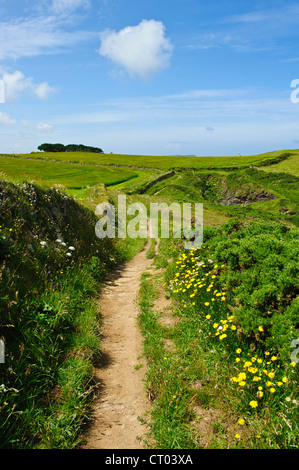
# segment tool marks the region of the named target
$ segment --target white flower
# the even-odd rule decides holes
[[[61,242],[62,247],[63,246],[66,246],[66,243],[65,242]]]
[[[57,244],[58,243],[62,243],[62,240],[58,238],[59,239],[56,239]]]
[[[71,257],[72,255],[69,251],[68,253],[67,251],[66,256]]]
[[[40,244],[41,245],[44,247],[46,247],[47,246],[47,242],[43,241],[41,241]]]
[[[74,251],[75,249],[72,245],[71,247],[70,245],[69,250]]]

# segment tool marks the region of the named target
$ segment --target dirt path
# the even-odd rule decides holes
[[[92,418],[92,422],[87,432],[85,445],[81,448],[90,449],[140,449],[144,448],[143,442],[138,440],[146,431],[145,426],[141,424],[137,417],[144,416],[150,405],[144,388],[143,377],[145,370],[144,366],[136,370],[135,366],[142,364],[140,357],[142,353],[142,337],[137,324],[138,310],[137,297],[140,287],[140,278],[142,273],[152,264],[152,260],[146,258],[146,252],[149,247],[149,241],[144,250],[138,254],[122,268],[112,274],[102,291],[100,302],[100,308],[103,320],[102,337],[102,365],[96,371],[96,379],[99,385],[99,393],[94,403]]]

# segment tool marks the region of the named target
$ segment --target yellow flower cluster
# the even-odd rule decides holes
[[[176,272],[173,279],[169,282],[173,293],[188,299],[192,305],[200,308],[199,314],[205,315],[206,320],[211,320],[210,326],[206,323],[208,335],[217,338],[222,341],[228,338],[229,333],[236,331],[237,327],[234,323],[234,316],[225,314],[226,318],[215,321],[215,311],[218,319],[221,309],[219,305],[226,301],[226,293],[215,288],[215,280],[220,271],[226,266],[215,264],[212,260],[202,261],[199,255],[200,249],[196,250],[190,250],[187,256],[184,252],[176,263]],[[183,307],[187,307],[186,301]]]
[[[235,324],[233,324],[234,318],[236,318],[232,315],[231,315],[226,319],[222,319],[217,322],[213,323],[212,327],[215,331],[215,332],[214,336],[219,338],[220,341],[228,337],[228,334],[237,330],[237,328]],[[208,319],[212,316],[208,315],[205,317]],[[211,332],[208,334],[211,335]]]
[[[200,248],[182,254],[175,264],[175,273],[170,283],[170,288],[179,299],[184,301],[184,307],[195,306],[196,311],[201,317],[208,336],[223,342],[231,348],[240,343],[237,333],[242,333],[242,329],[225,304],[227,294],[219,286],[215,284],[215,280],[225,266],[216,264],[211,260],[204,259]],[[236,348],[236,360],[238,374],[230,379],[247,398],[248,406],[252,409],[258,408],[262,402],[267,402],[271,399],[278,400],[284,385],[288,383],[286,375],[280,368],[277,355],[269,352],[249,353],[245,356],[241,348]],[[261,324],[258,328],[259,335],[264,334],[264,328]]]
[[[201,248],[194,250],[190,250],[188,257],[184,252],[176,263],[177,271],[173,280],[170,281],[170,286],[175,294],[182,293],[187,293],[190,299],[193,299],[200,290],[204,290],[208,293],[213,292],[208,296],[213,295],[210,300],[203,303],[207,307],[217,300],[225,301],[226,297],[224,292],[220,292],[216,289],[213,290],[214,284],[214,280],[219,269],[223,268],[225,265],[219,266],[212,261],[211,259],[206,262],[199,262],[199,256],[195,256]],[[194,301],[192,305],[196,305]]]
[[[268,396],[276,393],[277,389],[287,383],[287,377],[281,372],[279,364],[275,368],[274,365],[278,358],[276,355],[272,355],[269,351],[264,352],[264,357],[248,354],[246,358],[241,358],[242,351],[239,347],[236,351],[237,356],[235,361],[240,365],[242,365],[242,371],[237,374],[239,375],[231,377],[231,381],[237,384],[242,389],[248,391],[251,397],[255,396],[259,400]],[[256,399],[250,401],[249,405],[253,408],[258,408],[258,402]]]

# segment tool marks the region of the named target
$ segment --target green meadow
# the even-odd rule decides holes
[[[17,181],[35,181],[48,186],[59,185],[69,189],[79,189],[94,186],[98,184],[103,184],[109,186],[121,183],[137,176],[135,172],[129,169],[119,169],[104,167],[100,167],[92,165],[69,164],[71,163],[34,160],[29,160],[25,158],[17,158],[0,156],[0,172]]]
[[[118,165],[130,167],[147,168],[152,168],[164,170],[191,168],[197,169],[214,168],[227,168],[257,165],[268,163],[286,153],[299,155],[299,150],[291,150],[279,151],[279,150],[259,155],[230,157],[226,156],[217,157],[209,156],[196,157],[168,156],[129,155],[111,154],[97,154],[85,152],[69,152],[55,153],[39,152],[28,154],[19,154],[18,156],[22,158],[26,158],[58,160],[69,162],[78,162],[88,164],[111,165],[116,166]]]

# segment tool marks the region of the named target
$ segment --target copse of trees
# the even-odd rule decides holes
[[[99,148],[90,146],[87,146],[80,144],[79,145],[75,144],[64,145],[60,143],[51,144],[49,143],[44,143],[38,147],[38,150],[46,152],[86,152],[99,153],[103,153],[103,150]]]

